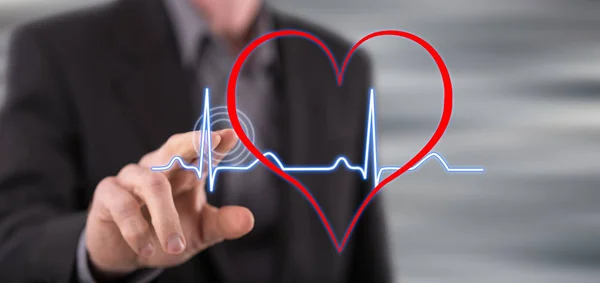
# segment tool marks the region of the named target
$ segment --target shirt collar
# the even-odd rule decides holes
[[[182,62],[186,65],[195,64],[198,53],[199,44],[201,37],[212,37],[208,24],[201,16],[193,5],[190,0],[163,0],[169,17],[171,20],[174,30],[176,39],[178,44]],[[273,63],[275,59],[275,46],[270,41],[263,44],[253,52],[250,61],[257,61],[260,65]],[[262,35],[270,31],[273,27],[272,19],[268,11],[267,5],[263,3],[257,20],[255,32],[256,36]]]
[[[175,37],[177,41],[181,57],[184,64],[194,64],[197,54],[197,47],[199,42],[202,37],[210,35],[207,23],[203,20],[190,0],[163,0],[167,11],[167,13],[171,20],[174,29]]]

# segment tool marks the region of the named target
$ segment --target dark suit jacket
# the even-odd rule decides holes
[[[18,28],[14,34],[10,51],[7,98],[0,119],[0,282],[67,282],[73,279],[78,238],[85,224],[86,211],[98,182],[106,176],[114,175],[126,164],[138,161],[142,155],[159,147],[172,134],[189,131],[197,118],[190,100],[191,78],[181,65],[169,21],[159,0],[123,0],[117,2],[38,21]],[[363,51],[353,55],[342,86],[338,88],[330,63],[320,48],[307,40],[289,37],[277,39],[280,63],[277,69],[277,94],[280,125],[274,129],[284,142],[278,152],[285,165],[326,165],[343,154],[356,163],[362,162],[370,75],[370,62]],[[280,259],[278,282],[389,282],[390,273],[380,195],[368,208],[356,227],[345,251],[339,256],[316,214],[302,195],[287,183],[282,183],[285,192],[281,199],[287,209],[281,212],[279,243]],[[298,175],[299,180],[309,188],[328,216],[340,238],[358,206],[372,185],[343,168],[328,174]],[[183,265],[165,270],[156,282],[226,282],[229,275],[236,272],[218,244]],[[311,32],[326,42],[340,63],[351,45],[330,31],[276,11],[276,29],[297,29]]]

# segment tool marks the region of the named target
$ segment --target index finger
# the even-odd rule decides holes
[[[178,156],[186,161],[194,160],[200,154],[199,150],[203,147],[205,152],[208,148],[215,149],[221,143],[221,135],[217,132],[195,131],[173,135],[167,141],[159,150],[169,159],[174,156]],[[210,147],[207,145],[210,139]]]
[[[190,132],[172,135],[160,148],[146,155],[140,160],[139,164],[143,166],[158,166],[161,164],[168,164],[175,156],[187,164],[190,164],[199,157],[198,149],[202,146],[198,144],[198,141],[202,139],[202,132],[197,131]],[[211,145],[213,149],[220,145],[221,140],[221,136],[215,132],[210,133],[211,141]]]

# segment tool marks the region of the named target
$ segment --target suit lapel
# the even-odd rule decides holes
[[[117,61],[112,82],[114,93],[125,107],[128,116],[141,143],[147,151],[155,150],[172,134],[189,131],[194,127],[193,107],[191,101],[191,76],[183,68],[178,56],[177,47],[172,34],[170,24],[160,0],[123,0],[118,4],[122,6],[114,27],[121,30],[114,33],[119,35],[114,42]],[[199,104],[196,109],[201,109]]]
[[[203,99],[191,99],[197,89],[194,85],[193,70],[186,70],[181,62],[177,46],[165,8],[160,0],[121,0],[116,28],[121,30],[112,32],[118,35],[114,43],[115,57],[119,59],[115,66],[112,84],[115,95],[127,109],[127,114],[141,144],[147,152],[157,149],[172,135],[193,130],[194,124],[203,105],[196,105],[192,103]],[[230,270],[223,266],[227,264],[226,256],[220,248],[214,247],[183,265],[164,275],[168,278],[180,278],[183,282],[193,277],[206,282],[207,268],[211,269],[210,282],[224,275]],[[219,203],[220,194],[207,194],[208,203]],[[206,262],[210,259],[218,263],[208,268]]]

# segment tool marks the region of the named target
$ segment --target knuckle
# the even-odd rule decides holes
[[[155,193],[165,193],[170,191],[169,186],[169,182],[167,178],[163,175],[158,173],[152,173],[147,175],[144,182],[146,187],[151,191]]]
[[[183,134],[177,133],[179,134],[175,134],[169,137],[166,143],[167,148],[168,147],[173,146],[179,143]]]
[[[129,172],[134,172],[138,169],[138,165],[136,164],[131,163],[123,167],[120,172],[119,175],[123,175],[128,173]]]
[[[121,229],[121,233],[124,239],[129,242],[134,242],[139,241],[145,238],[147,235],[149,231],[147,225],[142,225],[138,222],[137,222],[129,221],[131,222],[126,222],[123,224],[127,226]]]
[[[113,176],[108,176],[110,177],[106,177],[99,182],[98,186],[101,187],[114,186],[117,182],[116,180],[117,178]]]
[[[117,184],[116,179],[115,177],[111,176],[110,177],[106,177],[99,182],[97,186],[97,190],[106,190],[106,189],[114,187]]]
[[[114,204],[113,205],[114,211],[112,211],[122,219],[130,219],[138,215],[140,208],[139,204],[132,198],[130,199],[119,198],[114,200]]]
[[[141,164],[147,164],[154,154],[153,153],[155,152],[151,152],[147,154],[143,155],[139,162]]]
[[[118,186],[118,181],[117,183],[116,177],[111,176],[103,179],[99,182],[94,192],[94,199],[102,199],[105,195],[109,194],[111,190]]]

